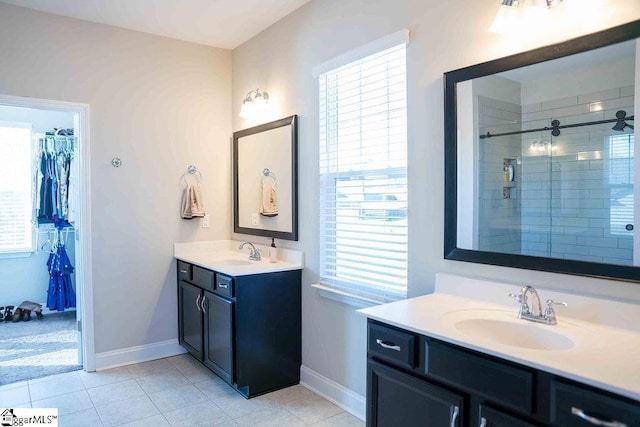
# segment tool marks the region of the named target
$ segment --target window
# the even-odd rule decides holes
[[[319,73],[320,186],[320,284],[383,301],[406,297],[407,279],[407,242],[408,238],[407,205],[406,43],[396,41],[395,45],[344,65]]]
[[[608,137],[609,161],[608,174],[610,197],[610,233],[613,235],[628,236],[632,237],[633,233],[632,229],[626,229],[627,225],[634,223],[634,194],[633,187],[634,177],[633,173],[634,167],[634,134],[622,134]]]
[[[0,158],[3,159],[0,169],[0,253],[10,253],[29,252],[33,250],[32,202],[32,155],[31,128],[30,124],[0,122]]]

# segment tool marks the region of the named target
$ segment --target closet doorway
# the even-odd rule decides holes
[[[95,371],[90,236],[89,105],[77,103],[0,95],[0,150],[4,164],[0,176],[0,269],[0,306],[4,306],[0,328],[0,385],[78,369]],[[14,315],[12,320],[5,319],[7,314]]]

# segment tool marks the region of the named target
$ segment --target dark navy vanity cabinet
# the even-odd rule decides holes
[[[301,359],[301,270],[266,273],[233,277],[178,260],[178,323],[180,344],[198,360],[248,398],[299,383]]]
[[[596,425],[608,427],[640,427],[640,402],[619,396],[545,372],[451,344],[369,319],[368,324],[367,403],[367,427],[422,426],[445,427],[531,427],[535,426],[586,427]]]

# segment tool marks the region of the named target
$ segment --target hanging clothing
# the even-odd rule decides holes
[[[72,285],[71,274],[74,270],[63,243],[60,243],[60,238],[58,238],[58,243],[50,255],[47,264],[49,271],[49,285],[47,299],[47,307],[51,310],[64,311],[65,308],[76,307],[76,296]],[[56,231],[58,234],[62,231]]]
[[[38,167],[36,178],[36,203],[37,217],[41,219],[50,220],[57,224],[60,223],[69,222],[70,207],[70,179],[75,141],[72,130],[68,129],[63,131],[57,129],[54,135],[46,135],[40,139],[36,152],[36,163]]]

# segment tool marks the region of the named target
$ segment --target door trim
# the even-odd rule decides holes
[[[82,356],[84,370],[90,372],[95,371],[94,305],[93,300],[92,270],[91,229],[91,209],[90,196],[91,192],[90,155],[90,112],[89,104],[0,94],[0,105],[31,108],[39,108],[79,114],[78,152],[79,184],[80,203],[77,221],[76,242],[80,247],[76,249],[76,280],[80,281],[78,296],[80,303],[80,316],[82,328],[82,344],[80,349]]]

